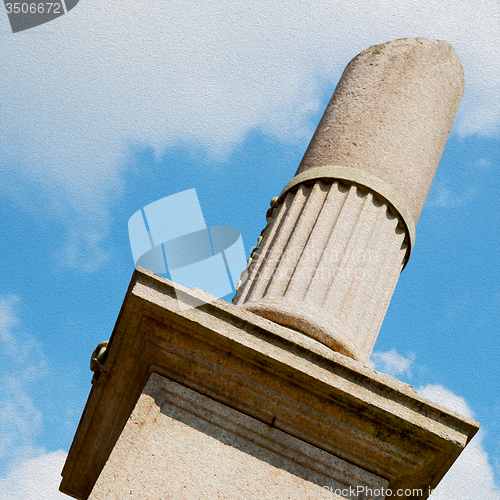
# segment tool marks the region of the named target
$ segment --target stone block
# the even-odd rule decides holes
[[[335,352],[313,339],[200,291],[183,290],[188,302],[198,297],[208,303],[196,308],[180,309],[172,282],[138,267],[134,274],[108,346],[108,353],[101,373],[91,391],[62,473],[61,491],[80,499],[87,499],[97,483],[93,500],[105,500],[97,491],[113,491],[121,485],[136,493],[131,498],[184,498],[164,495],[164,484],[176,489],[195,472],[206,478],[215,470],[206,458],[215,455],[222,465],[220,481],[210,482],[211,498],[239,498],[228,494],[237,476],[242,498],[260,500],[267,487],[275,493],[287,483],[292,487],[309,483],[315,486],[341,484],[339,472],[343,471],[362,484],[379,484],[409,492],[397,497],[403,499],[427,498],[428,488],[434,488],[478,429],[478,424],[419,396],[412,387],[373,370],[359,362]],[[174,452],[185,461],[186,468],[165,461]],[[252,495],[247,488],[249,481],[254,481],[258,491]],[[150,473],[158,476],[159,490],[155,490]],[[185,453],[190,442],[197,456]],[[168,467],[173,467],[169,476],[161,477]],[[148,453],[157,453],[157,465]],[[153,490],[141,496],[141,488]]]
[[[210,500],[215,498],[277,500],[298,498],[363,499],[382,500],[388,485],[387,481],[267,424],[157,374],[152,373],[88,500],[121,500],[125,498],[143,499]]]

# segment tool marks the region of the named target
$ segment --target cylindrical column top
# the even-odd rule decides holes
[[[393,188],[406,203],[414,221],[418,220],[453,123],[464,89],[463,69],[454,49],[447,42],[415,38],[398,40],[369,48],[358,55],[347,66],[303,158],[296,175],[312,168],[334,165],[356,169],[376,177]]]

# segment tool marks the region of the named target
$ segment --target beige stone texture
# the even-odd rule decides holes
[[[444,42],[418,38],[400,40],[369,48],[353,59],[346,68],[298,169],[296,175],[304,175],[317,169],[342,171],[345,177],[317,178],[302,182],[281,196],[234,299],[233,303],[278,323],[304,333],[343,354],[363,362],[369,359],[400,273],[408,259],[413,241],[413,233],[442,153],[463,93],[464,82],[461,64],[452,47]],[[362,184],[365,177],[372,180]]]
[[[258,420],[159,375],[152,374],[141,395],[88,500],[121,500],[125,498],[143,499],[210,500],[217,498],[277,500],[299,498],[324,499],[339,499],[348,498],[382,500],[388,487],[387,481]]]
[[[359,169],[376,176],[394,188],[408,202],[414,221],[418,220],[453,123],[464,89],[464,78],[461,63],[451,45],[445,42],[420,38],[398,40],[366,49],[353,59],[346,68],[298,169],[297,174],[310,168],[325,165],[339,165]]]
[[[233,302],[275,322],[302,332],[343,354],[366,363],[370,356],[400,273],[407,250],[404,230],[396,215],[390,212],[387,202],[363,188],[334,181],[318,180],[311,185],[301,184],[295,192],[288,193],[283,203],[278,207],[249,270],[248,278],[241,286]]]
[[[422,489],[421,494],[402,495],[397,498],[414,500],[427,497],[428,488],[434,488],[478,429],[478,424],[419,396],[411,386],[376,372],[304,335],[202,292],[183,290],[186,297],[202,298],[208,303],[196,308],[180,308],[172,282],[139,268],[134,274],[110,341],[104,366],[91,391],[62,473],[61,491],[80,499],[88,498],[108,460],[109,464],[93,498],[102,500],[97,491],[106,491],[107,484],[147,491],[152,486],[148,475],[150,466],[162,477],[170,449],[186,460],[186,445],[199,443],[198,457],[189,458],[188,468],[197,466],[206,479],[212,471],[203,453],[214,453],[223,465],[219,484],[215,481],[209,484],[222,493],[211,498],[229,498],[227,481],[241,469],[241,489],[250,481],[272,485],[271,475],[276,474],[279,485],[296,485],[305,480],[315,485],[324,476],[334,483],[346,462],[352,465],[349,474],[359,473],[362,480],[383,478],[391,489]],[[158,485],[166,481],[173,492],[189,476],[176,465],[175,473],[158,479]],[[152,489],[147,495],[132,498],[164,499],[164,492]],[[156,390],[145,386],[153,373],[158,374]],[[256,500],[264,497],[244,489],[243,499]],[[153,465],[148,453],[158,453],[159,466]],[[139,462],[145,478],[136,470],[134,455]],[[278,468],[276,460],[278,454],[284,459]],[[123,440],[113,452],[123,430]],[[151,433],[141,431],[138,427],[151,428]],[[289,460],[297,465],[293,472]]]

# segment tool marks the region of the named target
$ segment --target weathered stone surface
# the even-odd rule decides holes
[[[464,83],[462,67],[452,47],[444,42],[416,38],[400,40],[369,48],[353,59],[346,68],[295,176],[330,171],[333,177],[303,181],[281,196],[272,213],[272,217],[233,302],[266,318],[304,333],[343,354],[364,362],[369,359],[398,278],[411,250],[415,224],[419,217],[461,99]]]
[[[420,38],[398,40],[366,49],[353,59],[346,68],[298,169],[297,174],[311,168],[324,165],[341,165],[358,169],[374,175],[393,187],[408,202],[414,221],[418,220],[453,123],[464,89],[464,81],[462,65],[451,45],[445,42]]]
[[[289,193],[274,215],[259,252],[254,256],[255,263],[251,267],[248,279],[241,287],[233,302],[261,316],[304,333],[342,354],[364,362],[368,361],[399,276],[407,248],[404,231],[397,217],[389,212],[387,203],[366,189],[326,180],[318,180],[311,186],[303,184],[294,192]]]
[[[418,396],[412,387],[374,371],[351,359],[334,352],[313,339],[213,297],[206,297],[206,305],[182,311],[177,302],[174,286],[170,281],[138,268],[134,274],[109,344],[107,357],[99,378],[93,386],[62,473],[61,491],[77,498],[88,498],[124,427],[134,425],[129,418],[151,374],[156,373],[219,403],[230,413],[233,409],[252,418],[251,429],[274,429],[303,442],[339,459],[387,480],[391,489],[422,489],[422,496],[399,496],[403,499],[425,498],[429,487],[434,488],[479,427],[477,423]],[[248,459],[233,450],[241,464]],[[184,289],[186,295],[205,294]],[[256,482],[262,465],[256,465]],[[221,450],[220,445],[212,441],[213,449]],[[119,473],[121,468],[115,464],[112,469]],[[151,498],[165,498],[151,493]],[[259,500],[258,496],[244,498]]]
[[[125,498],[143,499],[208,500],[219,498],[238,500],[242,499],[277,500],[296,498],[382,500],[388,487],[387,481],[273,427],[156,374],[152,374],[104,468],[88,500],[121,500]]]

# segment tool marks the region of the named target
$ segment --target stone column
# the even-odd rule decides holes
[[[346,68],[294,177],[268,210],[268,223],[249,262],[233,302],[275,322],[302,332],[341,353],[363,362],[369,358],[400,273],[406,264],[414,244],[415,228],[440,159],[463,93],[464,82],[462,66],[452,47],[444,42],[419,38],[399,40],[367,49],[353,59]]]

